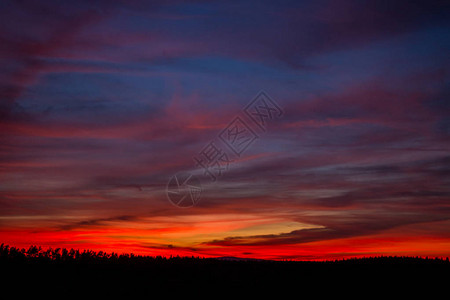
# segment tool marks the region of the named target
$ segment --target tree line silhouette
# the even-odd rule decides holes
[[[191,260],[195,259],[198,260],[206,258],[194,257],[189,257],[171,256],[167,257],[163,256],[148,256],[138,255],[131,253],[125,253],[119,254],[114,252],[110,253],[102,251],[85,250],[60,248],[51,248],[43,249],[42,247],[33,245],[27,249],[23,248],[12,247],[8,245],[2,244],[0,246],[0,262],[11,261],[39,261],[48,262],[52,261],[59,262],[68,262],[72,261],[87,262],[134,262],[172,260]]]
[[[5,279],[0,281],[2,289],[11,289],[14,293],[43,294],[76,294],[80,295],[93,294],[104,297],[108,296],[153,295],[156,290],[162,290],[167,295],[197,292],[200,287],[203,292],[215,293],[229,291],[248,291],[264,294],[267,289],[286,290],[297,289],[319,291],[325,288],[338,290],[346,286],[364,287],[372,291],[376,287],[394,288],[411,286],[415,288],[433,285],[432,291],[437,291],[436,286],[447,286],[450,263],[448,258],[428,258],[397,256],[383,256],[323,261],[300,261],[286,260],[282,261],[242,259],[231,257],[220,258],[143,256],[143,255],[110,253],[99,251],[58,248],[44,248],[32,245],[27,249],[0,244],[0,272]]]
[[[267,260],[253,259],[239,259],[232,257],[226,257],[217,259],[189,256],[191,257],[169,256],[152,256],[136,255],[132,253],[124,253],[120,254],[113,252],[109,253],[102,251],[85,250],[60,248],[51,248],[44,249],[39,246],[31,245],[28,249],[9,246],[2,243],[0,246],[0,261],[29,260],[58,261],[64,261],[115,262],[121,261],[126,262],[139,261],[137,262],[150,261],[164,261],[187,260],[185,261],[201,260],[210,262],[217,260],[222,261],[267,262]],[[415,256],[374,256],[376,257],[349,258],[321,261],[308,261],[282,260],[277,262],[289,262],[299,264],[377,264],[383,263],[410,264],[450,264],[449,257],[443,258],[436,257],[432,258]]]

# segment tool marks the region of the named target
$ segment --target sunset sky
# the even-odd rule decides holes
[[[34,245],[159,255],[220,256],[305,260],[384,255],[450,256],[450,5],[448,1],[104,1],[8,1],[0,1],[0,242],[19,247]],[[211,141],[222,148],[219,137],[237,116],[258,136],[239,156],[226,150],[232,163],[214,182],[194,160]],[[201,198],[195,206],[181,209],[169,202],[166,191],[169,179],[179,172],[193,173],[201,180]],[[245,114],[244,108],[263,91],[281,110],[261,128]]]

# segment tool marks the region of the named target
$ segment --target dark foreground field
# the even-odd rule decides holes
[[[2,245],[0,249],[0,270],[3,279],[1,288],[4,293],[8,291],[18,296],[22,294],[34,295],[81,296],[97,295],[102,297],[111,296],[156,295],[162,292],[164,296],[207,294],[213,297],[238,292],[244,292],[259,295],[275,291],[281,294],[290,290],[300,294],[311,291],[318,295],[363,293],[360,298],[373,294],[392,293],[391,287],[403,296],[425,291],[432,299],[431,294],[440,290],[448,292],[450,264],[448,260],[405,257],[382,257],[323,262],[305,262],[219,259],[146,257],[130,255],[120,255],[61,249],[43,251],[33,247],[27,250],[12,248]]]

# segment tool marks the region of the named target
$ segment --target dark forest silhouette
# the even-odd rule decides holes
[[[84,262],[107,263],[136,263],[166,261],[206,261],[210,263],[217,260],[222,261],[249,261],[269,262],[268,260],[256,259],[240,259],[232,257],[209,258],[172,256],[167,257],[163,256],[146,256],[129,253],[118,254],[114,252],[110,253],[100,251],[86,250],[59,248],[44,248],[33,245],[27,249],[23,248],[11,247],[2,243],[0,246],[0,262],[34,261],[51,262]],[[296,261],[292,260],[274,261],[269,261],[272,263],[280,262],[281,263],[288,261],[294,264],[315,264],[319,265],[342,264],[378,264],[382,263],[395,264],[400,264],[444,265],[446,264],[450,266],[450,262],[448,257],[444,258],[434,257],[436,258],[404,256],[378,256],[374,257],[352,258],[322,261]]]
[[[200,288],[204,291],[248,291],[264,293],[266,289],[287,290],[296,288],[320,290],[323,286],[337,288],[348,285],[371,288],[375,285],[379,287],[401,287],[405,285],[416,288],[430,285],[437,286],[446,286],[448,282],[450,263],[448,258],[391,257],[385,256],[347,259],[331,261],[286,261],[252,260],[229,258],[168,257],[110,253],[98,251],[57,248],[44,249],[32,245],[28,249],[12,247],[2,244],[0,248],[0,272],[8,278],[3,281],[3,288],[9,288],[20,293],[37,293],[76,294],[93,293],[104,296],[137,294],[141,295],[152,294],[156,290],[162,289],[168,294],[190,293]]]

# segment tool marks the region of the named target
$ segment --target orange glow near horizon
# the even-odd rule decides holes
[[[208,224],[211,233],[205,235],[201,228],[185,227],[159,228],[153,229],[138,229],[118,227],[56,231],[50,228],[11,229],[0,232],[0,238],[4,244],[20,248],[28,248],[31,244],[45,248],[69,248],[119,253],[130,253],[153,256],[183,256],[216,257],[228,256],[280,260],[330,260],[356,257],[389,256],[450,257],[450,237],[442,237],[423,234],[413,236],[409,234],[414,228],[403,228],[382,233],[361,237],[342,238],[293,244],[267,245],[248,245],[244,244],[222,245],[207,244],[214,237],[222,237],[232,234],[233,230],[228,232],[230,226],[222,226],[220,220],[212,223],[219,223],[216,228]],[[249,230],[237,230],[233,232],[247,232],[250,236],[251,230],[256,227],[251,226]],[[261,233],[258,229],[255,233]]]

